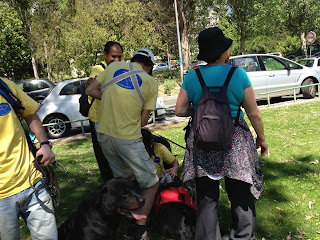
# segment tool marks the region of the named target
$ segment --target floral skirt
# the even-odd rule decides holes
[[[185,155],[183,163],[183,169],[182,176],[184,182],[188,181],[197,177],[211,176],[226,177],[242,181],[251,184],[251,188],[250,189],[253,196],[257,199],[260,197],[263,187],[263,175],[259,166],[259,159],[254,140],[247,124],[244,119],[240,118],[239,123],[240,126],[236,127],[233,137],[232,146],[229,150],[217,152],[206,152],[196,147],[194,143],[194,135],[191,127],[189,135],[187,138]]]

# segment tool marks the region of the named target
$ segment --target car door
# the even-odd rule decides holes
[[[316,59],[315,63],[314,67],[315,65],[315,69],[319,74],[320,76],[320,58],[319,58],[317,59]]]
[[[75,120],[84,119],[84,117],[80,114],[79,109],[79,99],[81,95],[80,90],[80,82],[84,80],[79,80],[67,84],[62,88],[59,94],[59,104],[58,102],[59,107],[63,112],[70,120],[71,121]],[[73,127],[77,127],[81,126],[81,122],[77,122],[72,124]]]
[[[257,57],[255,56],[245,56],[247,57],[234,58],[232,63],[233,66],[243,68],[247,73],[250,79],[256,98],[257,99],[265,98],[265,96],[263,95],[259,95],[259,94],[267,91],[267,82],[266,77],[264,72],[261,68]]]
[[[290,88],[298,86],[298,81],[299,77],[302,73],[303,68],[291,61],[270,56],[260,56],[262,62],[265,69],[266,76],[267,82],[267,92],[272,91]],[[285,91],[271,93],[270,96],[274,97],[276,96],[293,95],[293,90],[287,90]]]

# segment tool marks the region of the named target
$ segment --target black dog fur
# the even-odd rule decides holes
[[[159,222],[158,226],[161,234],[169,238],[176,240],[194,240],[195,238],[196,215],[196,211],[192,208],[183,203],[177,202],[168,202],[160,205],[159,216]],[[168,181],[160,181],[159,191],[167,188],[173,186],[178,187],[183,185],[181,181],[177,176],[173,179]]]
[[[127,178],[113,178],[97,188],[95,192],[91,194],[88,198],[81,202],[75,213],[65,222],[58,228],[58,240],[111,240],[115,239],[116,230],[120,222],[121,215],[125,215],[129,217],[131,211],[141,208],[145,204],[145,199],[141,196],[135,193],[132,183]]]

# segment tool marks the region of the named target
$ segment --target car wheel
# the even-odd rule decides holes
[[[69,120],[66,116],[62,115],[53,115],[49,117],[44,121],[45,124],[60,123],[62,124],[59,124],[51,126],[46,126],[45,129],[49,138],[54,138],[54,139],[66,136],[69,132],[71,127],[71,124],[69,123],[62,123]]]
[[[301,92],[302,92],[304,98],[309,99],[314,98],[316,95],[317,89],[315,85],[313,86],[305,87],[301,88]],[[315,83],[313,79],[309,78],[305,80],[302,84],[302,86],[306,85],[313,84]]]

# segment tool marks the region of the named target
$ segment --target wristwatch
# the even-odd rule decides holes
[[[42,147],[42,145],[47,145],[45,144],[49,145],[50,148],[52,148],[52,143],[49,141],[44,141],[40,143],[40,147]]]

